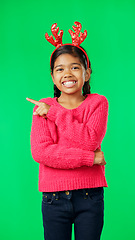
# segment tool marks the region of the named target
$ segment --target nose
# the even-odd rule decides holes
[[[72,77],[72,73],[71,75],[70,70],[66,70],[66,72],[64,74],[64,78],[68,78]]]
[[[73,76],[70,74],[66,74],[65,73],[64,78],[71,78]]]
[[[70,66],[66,66],[63,72],[64,76],[64,78],[68,78],[72,77],[71,67]]]

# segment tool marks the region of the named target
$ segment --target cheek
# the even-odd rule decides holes
[[[56,82],[59,78],[60,77],[58,73],[55,73],[54,76],[54,80],[56,80]]]
[[[79,75],[77,76],[80,77],[81,79],[85,79],[85,71],[82,69],[83,70],[79,71],[75,74]]]
[[[84,71],[82,74],[83,79],[85,79],[86,74],[85,73]]]

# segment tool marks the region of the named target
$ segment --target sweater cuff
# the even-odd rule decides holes
[[[83,164],[83,165],[91,167],[95,164],[94,163],[95,153],[92,151],[87,152],[89,151],[87,151],[86,157],[84,153],[83,158],[83,162],[82,160]]]
[[[54,122],[55,122],[57,114],[58,109],[57,108],[56,106],[52,105],[51,106],[46,115],[47,118]]]

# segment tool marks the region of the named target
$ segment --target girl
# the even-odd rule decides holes
[[[51,75],[54,85],[54,97],[44,98],[38,101],[27,98],[27,100],[35,104],[33,111],[33,115],[31,131],[31,150],[33,159],[39,163],[39,191],[42,192],[42,211],[44,231],[44,239],[49,240],[71,240],[72,228],[74,222],[74,232],[76,240],[99,240],[101,235],[104,219],[104,187],[108,187],[105,177],[105,161],[103,152],[101,150],[101,143],[106,133],[108,116],[108,101],[105,96],[90,92],[89,80],[92,72],[91,67],[91,63],[87,61],[84,48],[71,45],[72,44],[65,44],[54,51],[51,57]]]

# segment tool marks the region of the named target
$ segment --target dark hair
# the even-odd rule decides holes
[[[54,65],[56,58],[62,54],[66,53],[70,54],[75,57],[79,57],[80,61],[83,65],[86,70],[87,68],[87,60],[85,55],[83,51],[81,51],[78,47],[71,45],[64,45],[60,47],[55,51],[54,52],[51,59],[51,73],[53,74]],[[88,94],[92,93],[90,92],[90,88],[89,79],[88,81],[84,83],[83,88],[83,96],[87,94]],[[61,91],[59,90],[55,84],[54,85],[54,97],[59,97],[61,95]],[[89,68],[91,69],[91,73],[92,73],[91,64],[89,59]],[[85,50],[81,45],[80,47],[84,50]]]

